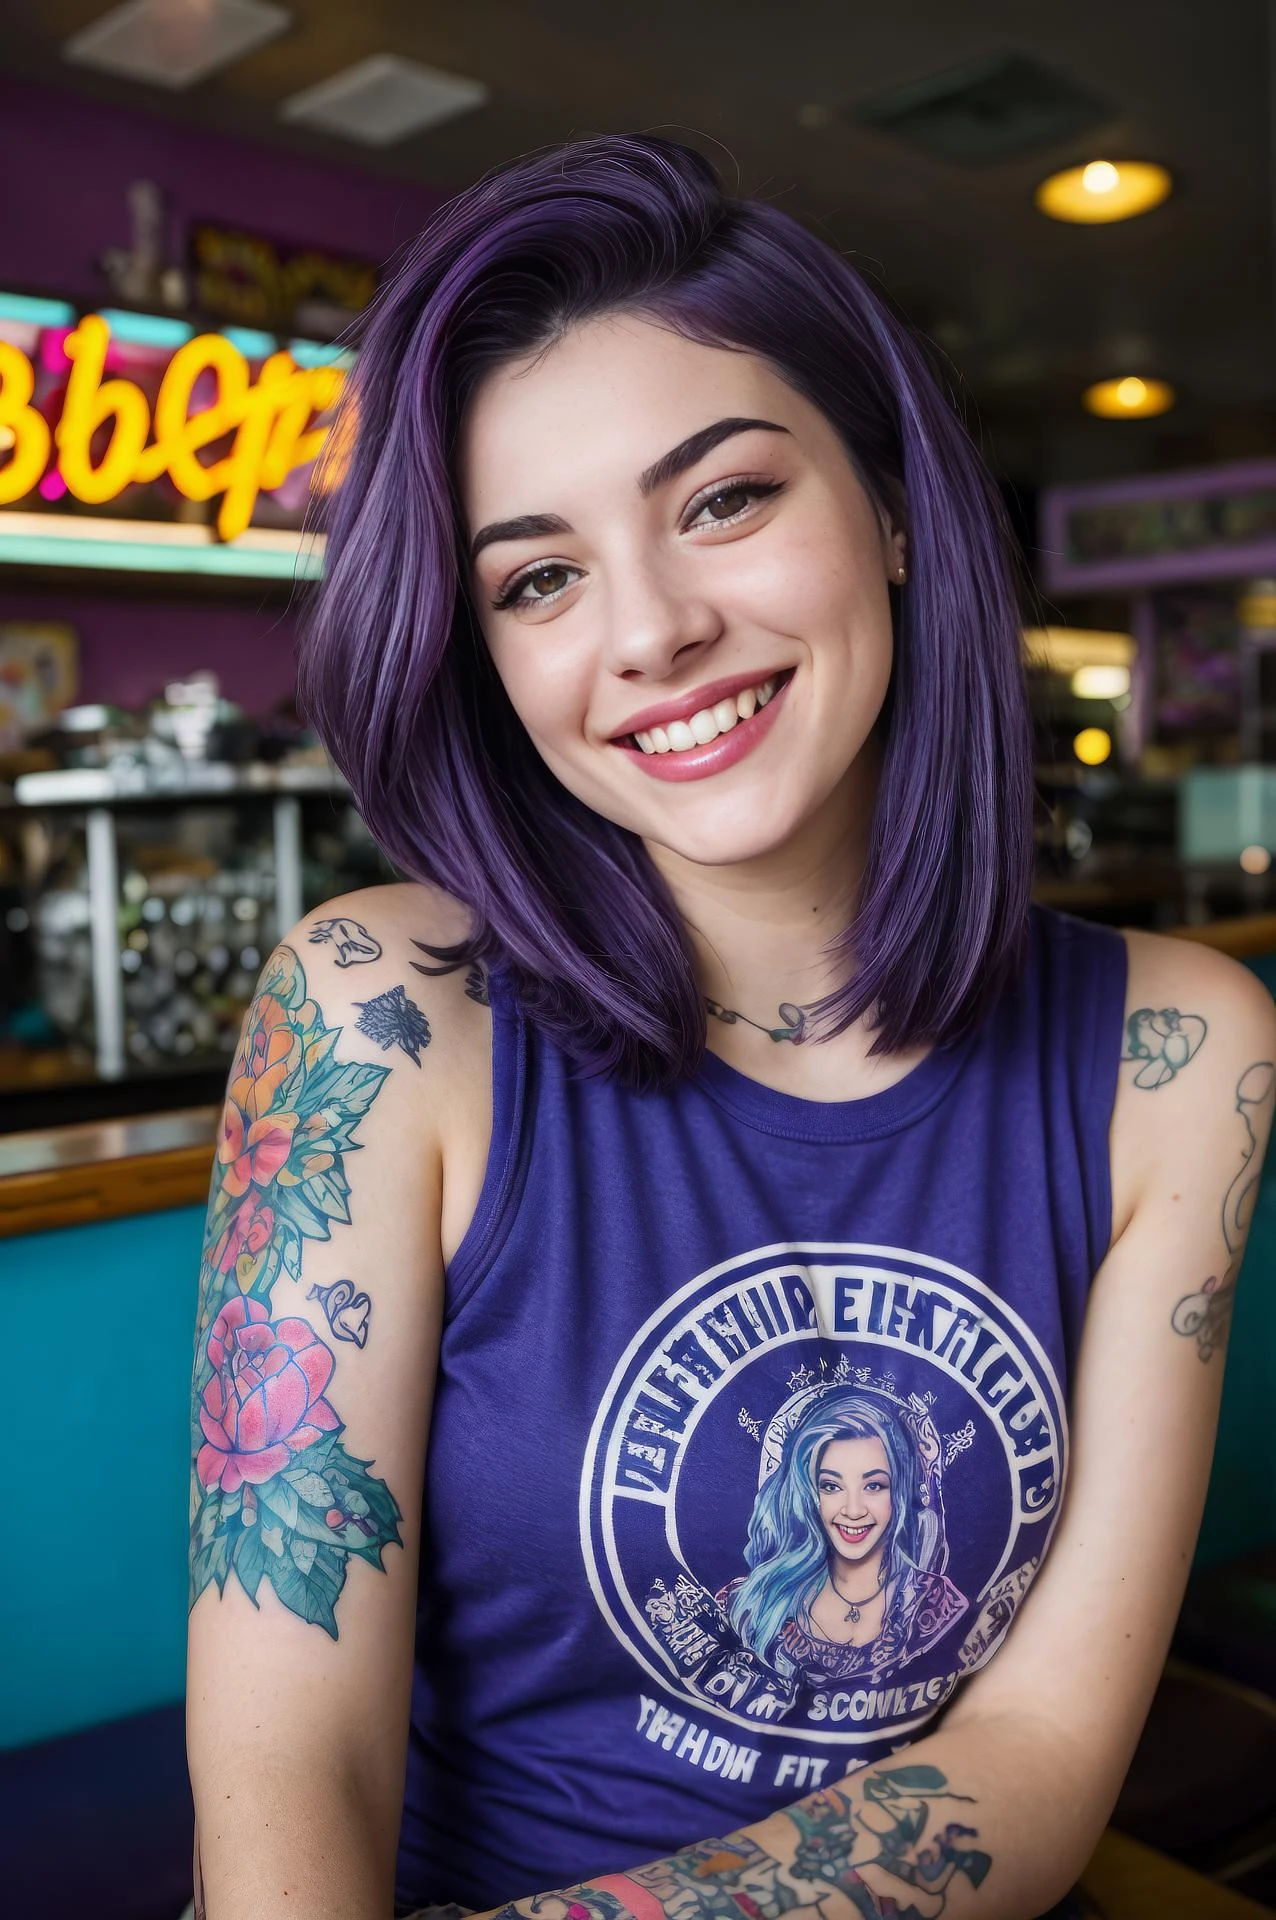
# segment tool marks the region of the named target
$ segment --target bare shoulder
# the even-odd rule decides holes
[[[396,1076],[404,1109],[446,1149],[450,1130],[465,1136],[481,1121],[490,1079],[491,1025],[484,972],[448,955],[471,931],[469,911],[443,891],[411,882],[364,888],[327,901],[303,917],[286,939],[305,971],[308,988],[329,1014],[395,1066],[414,1065],[421,1073]]]
[[[1268,990],[1253,971],[1215,948],[1197,941],[1127,929],[1124,935],[1128,951],[1127,1039],[1138,1039],[1141,1026],[1147,1026],[1147,1044],[1155,1045],[1156,1031],[1150,1023],[1160,1017],[1162,1026],[1181,1035],[1164,1064],[1168,1071],[1159,1084],[1199,1053],[1205,1062],[1204,1042],[1212,1030],[1220,1042],[1271,1046],[1276,1038],[1276,1007]],[[1211,1059],[1226,1048],[1216,1045],[1210,1048]]]
[[[1188,1184],[1219,1178],[1257,1122],[1265,1139],[1276,1057],[1276,1004],[1254,972],[1204,943],[1131,930],[1126,932],[1129,970],[1117,1098],[1111,1129],[1115,1220],[1128,1220],[1139,1200],[1163,1186],[1177,1195]]]

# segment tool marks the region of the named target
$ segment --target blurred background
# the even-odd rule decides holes
[[[296,603],[324,560],[303,526],[358,318],[394,256],[449,194],[514,154],[596,131],[659,130],[701,148],[731,184],[784,206],[845,252],[923,332],[1003,490],[1032,587],[1024,618],[1038,757],[1037,897],[1077,914],[1214,942],[1276,981],[1276,30],[1267,0],[902,1],[876,9],[835,0],[739,0],[725,9],[647,0],[639,13],[572,0],[127,0],[7,0],[0,58],[0,1307],[0,1398],[15,1433],[40,1436],[40,1476],[10,1479],[10,1560],[0,1590],[0,1863],[16,1913],[176,1918],[189,1894],[189,1821],[181,1754],[186,1402],[191,1315],[216,1101],[257,968],[281,931],[323,897],[391,876],[295,707]],[[1170,1669],[1093,1883],[1110,1915],[1276,1911],[1276,1203],[1264,1188],[1246,1266],[1205,1533]]]

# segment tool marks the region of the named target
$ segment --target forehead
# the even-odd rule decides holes
[[[847,1438],[830,1442],[823,1452],[820,1463],[821,1469],[832,1469],[836,1471],[861,1472],[888,1465],[886,1451],[881,1440],[875,1436]]]
[[[706,345],[636,316],[610,314],[574,327],[548,350],[499,366],[481,383],[466,410],[457,451],[461,493],[471,525],[503,513],[557,506],[563,489],[587,494],[608,480],[631,487],[637,474],[691,433],[723,416],[762,417],[795,430],[823,419],[762,358],[746,352]]]

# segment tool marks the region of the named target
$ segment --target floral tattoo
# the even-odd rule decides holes
[[[280,948],[265,969],[236,1054],[218,1136],[202,1264],[192,1402],[193,1453],[190,1573],[191,1604],[210,1583],[222,1591],[232,1572],[254,1604],[264,1579],[288,1609],[337,1638],[334,1610],[353,1556],[383,1570],[383,1549],[401,1544],[399,1507],[387,1486],[343,1445],[343,1423],[328,1397],[335,1356],[304,1318],[273,1314],[270,1295],[280,1273],[298,1281],[306,1239],[328,1240],[332,1224],[351,1220],[345,1156],[359,1147],[354,1135],[390,1069],[335,1058],[341,1028],[326,1026],[294,952]],[[335,1337],[357,1340],[358,1314],[341,1333],[319,1295]]]
[[[1207,1024],[1201,1016],[1181,1013],[1172,1006],[1156,1011],[1145,1006],[1131,1013],[1126,1020],[1125,1050],[1121,1057],[1124,1062],[1136,1061],[1140,1065],[1133,1079],[1134,1086],[1143,1089],[1155,1089],[1173,1080],[1198,1052],[1207,1034]]]
[[[1261,1166],[1260,1138],[1272,1102],[1276,1068],[1272,1062],[1253,1062],[1238,1081],[1235,1104],[1247,1137],[1240,1169],[1228,1187],[1222,1206],[1222,1230],[1229,1261],[1224,1273],[1207,1278],[1199,1290],[1182,1298],[1174,1309],[1171,1322],[1177,1334],[1195,1339],[1199,1358],[1206,1363],[1226,1343],[1233,1310],[1236,1282],[1244,1252],[1245,1240],[1257,1195]]]
[[[970,1796],[953,1793],[943,1772],[930,1764],[877,1767],[857,1782],[855,1796],[836,1788],[820,1790],[782,1812],[797,1834],[791,1864],[784,1864],[743,1831],[698,1843],[667,1859],[559,1892],[519,1900],[499,1910],[494,1920],[621,1920],[627,1913],[649,1911],[654,1898],[668,1920],[829,1920],[848,1911],[871,1920],[935,1920],[947,1904],[946,1889],[958,1875],[976,1889],[992,1867],[991,1856],[973,1845],[978,1830],[938,1808],[939,1801],[971,1806]]]

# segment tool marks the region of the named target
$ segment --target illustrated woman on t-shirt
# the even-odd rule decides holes
[[[851,259],[868,240],[833,209],[735,197],[688,147],[649,136],[590,139],[518,160],[452,199],[396,261],[356,331],[345,390],[315,476],[325,576],[303,626],[299,696],[395,880],[314,905],[268,956],[234,1059],[217,1139],[195,1333],[190,1530],[189,1748],[197,1814],[197,1899],[208,1919],[389,1920],[437,1903],[548,1920],[853,1920],[857,1914],[1023,1920],[1067,1896],[1109,1816],[1164,1664],[1205,1498],[1229,1316],[1272,1111],[1276,1012],[1254,975],[1205,945],[1091,924],[1033,903],[1033,763],[1015,549],[998,489],[965,430],[942,368]]]
[[[862,1676],[881,1679],[921,1652],[965,1610],[966,1601],[943,1571],[947,1555],[935,1460],[923,1458],[917,1421],[907,1424],[901,1410],[884,1397],[849,1388],[817,1389],[788,1432],[779,1463],[761,1484],[751,1520],[745,1557],[752,1571],[718,1595],[743,1643],[768,1662],[813,1684]]]

